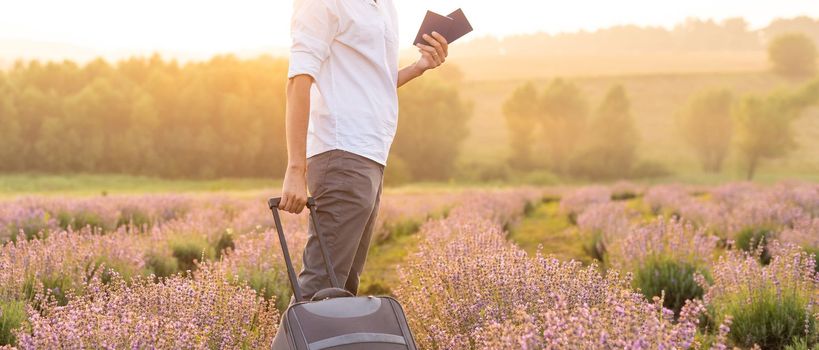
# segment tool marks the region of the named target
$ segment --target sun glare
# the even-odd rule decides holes
[[[53,52],[48,52],[49,56],[69,52],[66,46],[83,49],[102,55],[141,53],[156,51],[166,53],[208,56],[216,53],[271,50],[279,52],[288,45],[289,20],[292,0],[194,1],[190,0],[164,1],[154,0],[130,1],[83,0],[77,1],[33,0],[7,4],[0,16],[0,51],[6,56],[30,56],[33,52],[27,52],[25,42],[55,43]],[[617,2],[594,0],[585,0],[557,3],[527,0],[488,1],[423,0],[395,0],[400,16],[402,40],[412,37],[426,9],[445,13],[459,7],[464,9],[477,31],[466,40],[488,35],[503,36],[521,33],[542,32],[556,33],[583,30],[589,31],[620,24],[633,24],[671,27],[689,17],[722,19],[742,15],[752,26],[761,27],[774,18],[802,15],[819,16],[819,6],[806,6],[805,0],[760,1],[751,3],[737,0],[716,2],[704,0],[679,1],[626,0]],[[409,47],[409,41],[403,40],[405,47]]]

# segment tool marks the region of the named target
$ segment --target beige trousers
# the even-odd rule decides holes
[[[378,210],[383,180],[384,166],[372,160],[353,153],[341,150],[332,150],[307,158],[307,182],[309,191],[316,201],[316,212],[319,227],[333,264],[332,268],[339,283],[353,294],[357,294],[360,276],[363,270]],[[316,235],[316,231],[311,222],[309,226],[308,239],[303,255],[303,268],[298,277],[304,299],[308,300],[319,290],[330,287],[330,282],[325,269],[325,264]]]

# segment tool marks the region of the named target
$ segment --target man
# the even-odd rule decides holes
[[[397,88],[427,71],[441,65],[447,57],[448,47],[444,37],[436,33],[423,36],[428,45],[418,44],[420,56],[415,63],[399,70],[398,59],[397,13],[392,0],[296,0],[291,25],[292,44],[287,86],[286,127],[288,163],[282,187],[282,199],[278,208],[297,214],[306,206],[307,188],[316,200],[318,221],[333,263],[332,269],[342,287],[357,295],[360,275],[365,262],[379,204],[384,170],[397,125],[398,103]],[[311,224],[303,258],[303,268],[298,277],[305,300],[309,300],[316,292],[330,285],[314,229]]]

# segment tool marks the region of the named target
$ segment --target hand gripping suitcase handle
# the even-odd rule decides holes
[[[281,199],[281,197],[273,197],[268,200],[268,204],[270,209],[277,208],[280,203]],[[315,199],[312,197],[308,197],[306,206],[312,210],[313,207],[315,207]]]
[[[280,217],[278,211],[278,206],[281,200],[280,196],[268,199],[268,204],[273,214],[278,235],[286,265],[290,282],[295,298],[297,302],[303,301],[303,297],[301,291],[286,243],[286,239],[283,230]],[[326,271],[330,280],[331,286],[335,288],[341,288],[332,267],[332,262],[319,228],[315,213],[316,207],[315,199],[312,197],[308,197],[307,206],[310,212],[310,219],[313,225],[319,243],[320,249],[325,265]]]

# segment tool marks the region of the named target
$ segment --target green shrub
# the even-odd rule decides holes
[[[542,196],[541,202],[545,204],[554,202],[558,202],[562,199],[561,198],[560,196],[552,195],[547,195],[543,197]]]
[[[536,207],[532,202],[528,201],[526,201],[524,205],[523,213],[525,217],[529,217],[533,213],[536,208]]]
[[[130,263],[118,260],[112,259],[104,255],[100,255],[86,266],[86,280],[89,280],[96,275],[100,277],[101,281],[105,284],[109,283],[113,279],[112,271],[114,271],[121,276],[124,280],[128,281],[135,275],[139,273]]]
[[[196,261],[200,262],[215,258],[215,250],[204,238],[200,237],[186,236],[188,237],[178,237],[170,241],[170,248],[172,252],[172,256],[176,258],[178,267],[180,271],[192,271],[196,270]]]
[[[42,239],[46,238],[45,231],[22,229],[23,236],[20,237],[21,230],[18,228],[14,228],[10,230],[11,233],[9,237],[8,241],[13,242],[17,242],[21,239],[25,240]],[[4,241],[0,241],[0,243],[5,243]]]
[[[363,284],[360,286],[360,290],[358,291],[358,295],[373,295],[377,296],[386,295],[393,295],[392,289],[387,285],[385,281],[381,280],[376,280],[369,283]]]
[[[93,228],[100,228],[104,230],[108,230],[112,227],[108,227],[100,216],[95,213],[87,211],[81,211],[73,213],[62,211],[57,214],[57,218],[60,227],[66,230],[70,228],[74,230],[78,230],[89,226]]]
[[[267,271],[252,271],[243,273],[243,279],[247,280],[248,285],[266,300],[276,297],[276,306],[280,311],[284,311],[289,304],[292,294],[289,282],[283,271],[277,270],[271,270]]]
[[[179,272],[179,267],[176,259],[173,257],[156,253],[149,253],[146,259],[146,266],[149,274],[153,273],[156,277],[161,278],[168,277]]]
[[[14,345],[16,341],[16,338],[13,333],[13,330],[21,326],[26,319],[25,302],[13,300],[15,301],[0,301],[0,347],[7,345]]]
[[[691,263],[662,257],[658,257],[649,260],[635,271],[633,282],[635,288],[639,289],[645,297],[649,299],[664,294],[663,306],[674,311],[677,316],[687,300],[702,298],[704,290],[694,279],[695,273],[699,273],[706,277],[706,281],[710,278],[707,270],[698,267]]]
[[[9,240],[15,242],[21,237],[18,237],[21,231],[22,231],[25,240],[31,240],[37,238],[44,238],[46,233],[50,227],[49,223],[50,219],[49,214],[46,214],[32,218],[16,224],[10,224],[7,229],[10,234]],[[1,240],[0,243],[4,243]]]
[[[750,227],[742,230],[736,235],[735,244],[740,249],[747,252],[755,252],[759,251],[760,262],[764,265],[768,265],[771,260],[771,255],[767,245],[768,241],[772,238],[774,231],[767,228],[755,227]]]
[[[611,200],[614,201],[627,201],[638,197],[639,196],[635,193],[631,191],[620,191],[622,192],[617,192],[612,194],[611,196]]]
[[[386,230],[387,234],[379,237],[383,237],[379,243],[381,243],[396,239],[404,236],[408,236],[413,234],[417,232],[420,228],[422,224],[419,220],[413,219],[404,219],[402,220],[397,220],[394,222],[386,223],[384,226],[384,230]]]
[[[226,229],[224,233],[220,237],[216,243],[214,248],[216,253],[216,257],[217,259],[221,258],[225,251],[229,249],[235,249],[235,243],[233,239],[233,229]]]
[[[595,231],[591,233],[589,238],[586,243],[583,244],[583,250],[588,256],[601,262],[605,261],[607,250],[607,248],[603,233],[599,230],[595,230]]]
[[[734,296],[719,312],[724,315],[732,315],[730,338],[735,344],[744,348],[750,348],[756,343],[764,349],[781,349],[794,343],[803,342],[809,347],[816,345],[816,319],[805,314],[809,299],[787,290],[783,290],[778,294],[774,287],[761,291],[756,291],[753,298],[739,294]]]
[[[567,218],[568,222],[572,225],[577,225],[577,222],[578,214],[573,211],[567,214]]]
[[[130,225],[140,230],[146,230],[151,228],[153,224],[150,216],[144,211],[139,208],[133,207],[127,207],[122,209],[117,221],[116,226],[118,227]]]
[[[25,279],[23,287],[23,292],[27,300],[31,301],[35,299],[36,293],[41,289],[48,291],[50,295],[53,296],[59,305],[63,306],[68,303],[68,291],[72,289],[74,284],[72,280],[69,276],[57,273],[44,276],[41,276],[38,280],[34,275],[30,275]]]

